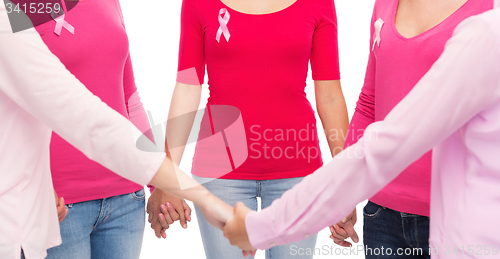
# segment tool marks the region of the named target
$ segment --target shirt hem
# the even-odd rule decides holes
[[[418,215],[429,217],[430,215],[430,201],[424,201],[408,197],[388,194],[384,193],[379,193],[369,199],[369,200],[381,206],[400,212]]]
[[[68,204],[80,203],[83,202],[95,200],[108,198],[121,195],[127,194],[141,190],[144,187],[140,185],[136,185],[136,186],[128,188],[121,189],[120,191],[104,193],[97,195],[90,196],[80,197],[76,199],[67,199],[67,198],[63,196],[61,196],[65,198],[65,203]]]
[[[193,170],[191,174],[201,177],[208,178],[212,178],[234,180],[275,180],[280,179],[295,178],[304,177],[309,175],[313,173],[323,165],[319,165],[316,169],[307,169],[298,171],[294,171],[290,172],[291,171],[278,172],[261,174],[257,174],[240,172],[232,172],[225,175],[221,176],[217,174],[205,173]]]
[[[340,74],[314,74],[313,73],[312,78],[314,81],[321,80],[340,80],[341,78]]]
[[[40,253],[35,256],[30,257],[26,257],[26,250],[24,250],[22,243],[20,246],[21,246],[19,250],[19,257],[17,258],[21,258],[21,250],[23,250],[24,252],[25,257],[28,259],[45,259],[47,256],[47,250],[54,247],[58,246],[62,244],[62,240],[60,237],[46,243],[45,248],[45,250],[41,253]]]

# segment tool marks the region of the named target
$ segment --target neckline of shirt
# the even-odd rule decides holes
[[[391,26],[394,33],[400,38],[406,41],[413,40],[424,36],[430,33],[440,27],[444,24],[449,20],[450,20],[464,9],[465,9],[468,4],[474,0],[468,0],[454,12],[445,19],[436,25],[425,31],[417,35],[408,38],[400,34],[395,25],[395,20],[397,12],[399,1],[400,0],[396,0],[394,1],[393,2],[393,6],[392,10],[393,10],[391,17],[391,22],[390,26]]]
[[[286,7],[284,8],[273,12],[260,14],[248,13],[243,12],[232,8],[225,3],[221,0],[215,0],[221,3],[224,7],[233,12],[238,13],[243,15],[256,16],[263,16],[277,14],[288,10],[294,7],[300,0],[296,0],[292,3]]]

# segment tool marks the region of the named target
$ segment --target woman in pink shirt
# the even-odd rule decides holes
[[[58,135],[53,133],[50,146],[52,179],[57,194],[65,199],[68,211],[67,217],[60,225],[63,244],[48,251],[48,258],[84,258],[128,259],[139,258],[144,231],[145,209],[145,195],[143,187],[120,176],[90,159]],[[64,19],[74,30],[63,27],[60,31],[55,30],[57,21],[50,21],[36,27],[43,41],[73,75],[79,80],[94,94],[109,106],[129,120],[144,133],[150,126],[135,85],[128,40],[120,7],[118,0],[86,0],[78,2],[71,10],[65,12]]]
[[[256,210],[258,206],[257,198],[261,198],[263,208],[268,206],[283,193],[322,165],[322,161],[314,111],[304,92],[310,62],[315,86],[317,110],[325,130],[332,155],[342,151],[344,140],[335,138],[347,131],[348,119],[340,82],[336,14],[333,0],[264,0],[254,1],[232,0],[184,0],[182,10],[180,51],[177,83],[173,96],[167,126],[167,138],[178,143],[168,142],[173,161],[179,162],[195,117],[188,118],[199,106],[206,65],[210,95],[202,121],[192,167],[194,177],[220,198],[232,206],[239,200]],[[240,258],[242,253],[237,249],[231,247],[220,231],[210,226],[202,215],[198,212],[199,223],[207,258]],[[267,258],[289,258],[291,246],[314,249],[317,237],[313,234],[309,239],[287,246],[276,247],[266,251]],[[175,126],[171,124],[180,117],[185,118],[184,125]],[[227,124],[228,128],[218,128],[219,120]],[[232,128],[242,126],[233,137]],[[313,258],[310,254],[296,258]],[[157,194],[153,192],[151,199],[155,201]],[[223,121],[234,116],[235,121]]]
[[[367,126],[376,121],[383,120],[386,116],[411,90],[443,52],[446,41],[450,38],[455,27],[463,20],[473,15],[482,13],[493,8],[493,0],[414,1],[410,0],[376,0],[371,25],[370,54],[364,84],[350,126],[346,146],[356,143],[363,134]],[[403,248],[422,248],[425,252],[421,255],[416,255],[412,258],[429,258],[428,242],[429,230],[429,204],[430,198],[431,152],[429,152],[402,171],[400,175],[382,190],[370,198],[363,211],[364,218],[363,235],[364,244],[368,251],[365,258],[386,258],[382,255],[377,255],[368,252],[380,247]],[[351,245],[343,240],[349,236],[344,230],[334,226],[331,237],[335,243],[345,246]]]

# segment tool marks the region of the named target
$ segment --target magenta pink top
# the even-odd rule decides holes
[[[129,51],[129,45],[118,0],[86,0],[80,2],[65,15],[65,20],[76,29],[73,35],[63,27],[60,37],[54,33],[56,21],[51,21],[36,27],[44,42],[54,54],[58,57],[68,70],[94,94],[109,106],[130,120],[144,133],[149,127],[149,123],[139,98],[137,94]],[[60,197],[64,197],[66,203],[73,203],[119,195],[136,191],[143,187],[121,177],[90,159],[55,133],[52,136],[50,153],[51,157],[51,168],[54,187]]]
[[[454,29],[464,19],[491,9],[493,5],[493,0],[470,0],[444,21],[430,30],[409,39],[399,34],[395,26],[395,17],[399,0],[376,0],[372,19],[370,53],[364,84],[350,126],[346,147],[354,144],[363,134],[366,127],[373,122],[383,120],[390,111],[403,99],[430,68],[442,53],[446,42],[452,35]],[[429,216],[430,186],[432,153],[428,152],[415,162],[409,166],[395,179],[388,185],[369,200],[378,204],[398,211],[420,215]],[[379,31],[376,25],[377,21],[384,23]],[[380,35],[380,41],[376,41],[378,35]],[[424,118],[413,118],[419,120]]]
[[[322,165],[314,112],[305,94],[306,80],[310,60],[313,80],[336,80],[340,79],[338,51],[336,14],[333,0],[299,0],[283,10],[268,14],[256,15],[243,13],[232,9],[219,0],[183,0],[180,51],[178,68],[180,72],[196,69],[195,80],[184,75],[178,77],[177,82],[189,84],[203,83],[206,64],[210,94],[208,101],[208,108],[215,105],[230,105],[239,109],[246,134],[248,157],[240,166],[235,166],[225,175],[220,177],[220,168],[202,161],[219,161],[224,158],[215,157],[212,146],[198,141],[193,163],[192,174],[204,177],[217,177],[228,179],[276,179],[307,176]],[[302,130],[301,139],[297,134]]]

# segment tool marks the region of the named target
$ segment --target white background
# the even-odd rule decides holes
[[[176,77],[179,35],[181,0],[160,0],[144,1],[122,0],[121,4],[130,41],[130,46],[137,86],[146,109],[151,111],[155,122],[158,123],[166,120]],[[340,59],[342,86],[350,117],[352,117],[357,99],[362,86],[369,50],[369,29],[374,0],[337,0],[336,5],[338,18]],[[154,235],[153,230],[146,226],[141,259],[158,258],[205,258],[203,246],[195,214],[193,210],[193,219],[186,230],[182,229],[177,222],[167,232],[167,239],[158,240]],[[329,237],[329,229],[325,229],[319,233],[316,247],[322,249],[324,246],[338,248]],[[185,172],[190,172],[191,166],[190,162],[194,152],[194,145],[189,145],[185,152],[181,167]],[[335,255],[335,249],[333,254],[318,254],[313,258],[364,258],[363,253],[347,255]],[[325,163],[331,160],[330,154],[325,136],[320,133],[320,145]],[[357,206],[358,212],[358,223],[355,228],[361,239],[358,244],[362,244],[362,209],[365,202]],[[307,83],[306,92],[311,104],[315,107],[313,83],[309,75]],[[208,87],[204,84],[202,100],[200,107],[204,107],[208,96]],[[264,259],[264,252],[259,251],[256,258]]]

